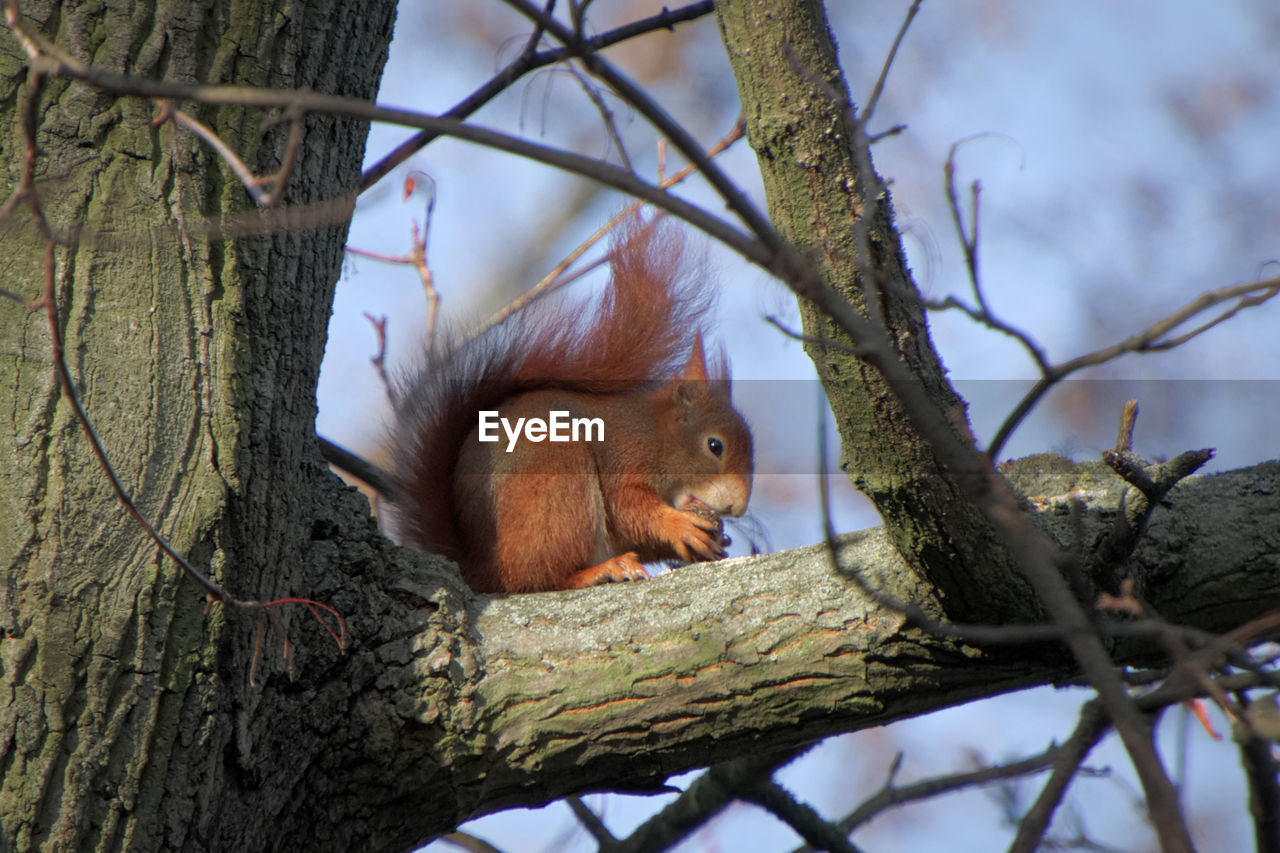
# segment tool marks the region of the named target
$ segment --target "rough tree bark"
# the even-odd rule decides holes
[[[200,224],[244,210],[244,192],[203,144],[149,124],[154,107],[52,80],[40,100],[41,190],[56,228],[83,236],[58,252],[58,286],[69,356],[90,413],[139,504],[184,553],[242,599],[303,595],[330,603],[346,616],[351,636],[346,655],[299,609],[266,632],[256,685],[250,682],[258,615],[206,602],[118,508],[52,376],[44,316],[0,299],[5,454],[0,469],[0,775],[0,850],[402,850],[479,813],[587,790],[654,788],[670,774],[742,754],[791,745],[1065,675],[1035,649],[989,651],[930,637],[867,599],[847,573],[937,613],[973,598],[911,568],[896,551],[917,510],[924,538],[952,517],[943,483],[921,485],[930,507],[901,496],[897,532],[855,534],[836,573],[822,548],[681,570],[647,584],[502,599],[470,595],[445,563],[392,546],[376,533],[364,501],[325,472],[312,443],[315,380],[344,228],[335,226],[223,241],[205,240]],[[23,11],[77,57],[140,75],[374,94],[390,28],[390,3],[323,4],[159,4],[120,16],[26,3]],[[1182,485],[1133,561],[1166,617],[1218,631],[1280,604],[1280,465]],[[312,115],[289,198],[296,203],[338,196],[356,185],[364,128]],[[199,110],[249,161],[268,168],[283,149],[284,128],[261,135],[265,116],[249,109]],[[0,287],[35,297],[41,280],[39,241],[19,218],[4,223]],[[920,485],[927,457],[892,463],[893,442],[859,450],[869,489],[891,495]],[[834,281],[853,281],[847,216],[826,212],[821,228],[786,223],[796,239],[815,233],[834,246],[824,262]],[[900,304],[890,310],[901,341],[951,408],[919,316]],[[839,210],[848,188],[790,180],[771,190],[772,214],[783,225],[812,193]],[[1043,521],[1065,543],[1093,540],[1110,520],[1116,493],[1102,490],[1080,528],[1062,529],[1052,501]],[[984,535],[958,525],[939,554],[907,553],[927,568],[959,554],[949,572],[972,571]],[[816,69],[826,32],[797,30],[789,37],[803,68]],[[24,78],[23,55],[12,38],[0,38],[0,81]],[[820,163],[838,163],[849,147],[838,135],[805,139]],[[790,102],[815,99],[806,75],[778,76]],[[10,188],[24,152],[14,131],[3,140]],[[5,81],[0,113],[12,127],[20,99]],[[992,596],[1017,615],[1032,609],[1009,589]],[[293,679],[279,661],[286,633],[294,654]],[[896,236],[877,230],[876,244],[896,259]],[[815,72],[842,91],[835,68]],[[739,68],[751,51],[730,49]]]
[[[72,244],[57,251],[57,287],[68,361],[108,451],[139,505],[190,559],[240,597],[265,598],[324,585],[302,558],[313,539],[317,481],[328,478],[313,449],[316,381],[346,224],[219,242],[204,238],[203,225],[247,210],[245,191],[208,148],[170,126],[152,127],[156,106],[55,79],[48,82],[35,109],[41,151],[35,173],[51,225]],[[254,622],[216,607],[207,612],[199,594],[122,513],[54,377],[44,313],[0,299],[6,414],[0,514],[0,632],[5,690],[0,705],[0,741],[4,781],[0,793],[0,846],[21,850],[261,849],[292,787],[253,791],[263,722],[282,713],[247,680]],[[391,36],[393,3],[199,3],[171,0],[152,4],[23,2],[22,17],[79,60],[145,77],[314,89],[373,97]],[[296,202],[331,198],[356,187],[367,126],[311,115],[288,197]],[[190,107],[251,164],[264,170],[277,166],[289,128],[255,109]],[[22,172],[25,147],[18,119],[31,67],[8,29],[0,37],[5,198]],[[40,296],[42,243],[23,204],[3,226],[4,288],[32,299]],[[267,643],[273,670],[281,648],[278,635]],[[299,773],[307,759],[272,756]]]

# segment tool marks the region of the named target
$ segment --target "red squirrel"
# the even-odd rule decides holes
[[[402,388],[392,433],[397,500],[393,501],[393,525],[401,539],[456,561],[468,586],[481,593],[510,593],[573,589],[600,583],[648,578],[642,562],[673,558],[688,562],[723,558],[719,516],[741,516],[750,496],[753,467],[752,434],[732,404],[727,368],[717,364],[709,371],[697,325],[709,307],[707,298],[681,267],[679,232],[674,227],[635,221],[614,242],[611,282],[592,319],[583,306],[552,307],[541,301],[480,337],[430,356]]]

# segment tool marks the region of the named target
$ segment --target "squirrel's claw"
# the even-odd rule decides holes
[[[663,535],[665,540],[672,548],[679,559],[686,563],[717,560],[725,558],[726,554],[721,544],[721,526],[718,518],[706,518],[689,511],[673,510],[663,518]]]
[[[635,552],[628,552],[609,559],[597,565],[580,571],[571,576],[563,588],[568,589],[576,589],[605,583],[647,580],[650,576],[639,560]]]

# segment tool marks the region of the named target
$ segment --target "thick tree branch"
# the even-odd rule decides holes
[[[478,639],[475,678],[435,721],[428,753],[401,756],[406,767],[430,770],[405,781],[422,799],[463,817],[586,790],[654,790],[672,773],[729,759],[765,743],[775,750],[1015,688],[1064,678],[1061,656],[1009,655],[930,636],[879,607],[853,584],[832,573],[823,547],[813,547],[746,560],[685,567],[647,583],[555,595],[478,598],[466,609]],[[1280,528],[1280,462],[1228,474],[1188,479],[1175,488],[1130,561],[1136,576],[1164,579],[1153,587],[1152,605],[1177,622],[1215,633],[1280,605],[1280,554],[1264,532]],[[899,596],[931,608],[930,589],[908,570],[881,530],[851,535],[841,553],[847,565]],[[407,669],[419,671],[432,659],[435,672],[452,666],[443,648],[422,638]],[[1113,509],[1096,506],[1085,513],[1086,533],[1098,536],[1110,526]],[[1074,535],[1073,522],[1049,507],[1039,517],[1059,537]],[[1202,516],[1208,511],[1247,521],[1254,528],[1216,528]],[[1167,703],[1200,688],[1191,680],[1152,695]],[[465,731],[493,732],[482,746],[449,728],[465,720]],[[1148,643],[1130,645],[1132,655],[1150,654]],[[1181,533],[1189,524],[1204,533],[1189,540]],[[422,694],[408,705],[424,707],[435,701]]]

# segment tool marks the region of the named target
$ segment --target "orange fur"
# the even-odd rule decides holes
[[[488,334],[447,350],[421,367],[402,390],[392,437],[399,498],[394,502],[395,528],[402,539],[457,561],[468,584],[483,592],[541,591],[647,577],[639,561],[710,559],[723,556],[709,521],[677,507],[697,498],[722,514],[740,515],[749,499],[752,462],[751,434],[729,400],[727,370],[708,371],[697,329],[709,302],[682,271],[680,237],[671,227],[635,222],[615,242],[611,284],[589,324],[581,306],[554,307],[539,302]],[[495,444],[477,440],[478,412],[495,409],[505,418],[544,417],[553,409],[604,422],[604,442],[522,442],[508,454],[505,435]]]

